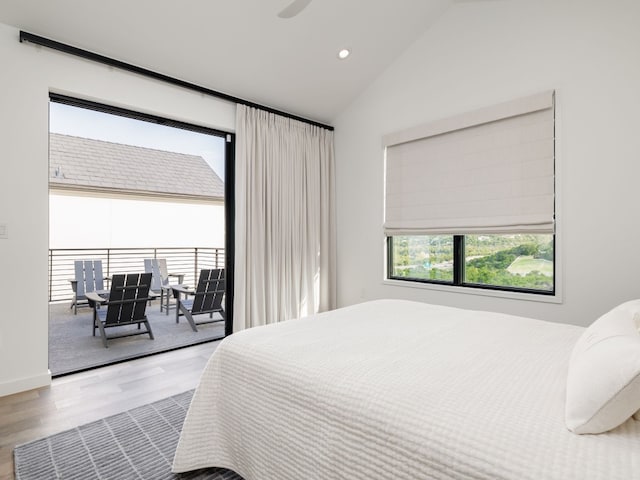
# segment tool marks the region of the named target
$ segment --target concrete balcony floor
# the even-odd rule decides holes
[[[210,324],[198,325],[198,332],[193,332],[185,318],[180,316],[180,323],[176,323],[175,309],[171,309],[168,316],[164,311],[160,313],[160,302],[158,298],[148,306],[146,311],[155,339],[151,340],[147,334],[114,339],[108,341],[109,348],[104,347],[98,330],[93,337],[92,321],[93,315],[91,308],[84,306],[79,308],[76,316],[70,307],[70,302],[49,303],[49,365],[52,375],[56,376],[140,357],[223,338],[225,327],[223,321]],[[124,332],[128,329],[135,330],[135,325],[107,329],[107,335],[112,334],[116,335]]]

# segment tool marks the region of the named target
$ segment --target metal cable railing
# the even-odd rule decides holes
[[[144,258],[165,258],[167,262],[168,273],[184,274],[183,284],[194,285],[199,275],[200,269],[209,268],[224,268],[225,254],[224,248],[208,247],[172,247],[154,248],[102,248],[80,249],[49,249],[49,301],[61,301],[74,299],[70,281],[75,277],[74,260],[102,260],[103,272],[105,276],[121,273],[131,273],[144,272]]]

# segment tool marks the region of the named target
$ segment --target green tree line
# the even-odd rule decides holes
[[[524,275],[512,274],[507,269],[518,257],[525,256],[544,260],[553,261],[553,242],[543,243],[531,241],[508,248],[495,251],[496,248],[504,248],[504,244],[497,246],[492,242],[493,252],[467,261],[465,271],[465,282],[471,283],[543,290],[549,290],[553,288],[553,278],[536,271],[531,271]],[[404,277],[435,280],[452,281],[453,277],[453,272],[451,268],[439,268],[435,265],[453,261],[453,247],[452,242],[439,242],[436,246],[425,237],[423,241],[409,241],[409,237],[395,237],[393,257],[394,261],[394,275]],[[466,252],[469,257],[476,255],[481,251],[486,251],[488,247],[486,243],[478,242],[475,236],[472,241],[467,244]],[[511,241],[509,236],[505,238],[504,243]],[[518,237],[521,242],[523,237]]]

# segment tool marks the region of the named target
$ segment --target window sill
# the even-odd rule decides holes
[[[505,291],[470,287],[408,281],[392,279],[384,279],[382,283],[390,286],[410,288],[414,288],[440,291],[450,293],[478,295],[515,300],[562,304],[562,296],[556,285],[556,291],[554,295]]]

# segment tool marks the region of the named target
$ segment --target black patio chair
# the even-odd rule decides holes
[[[179,323],[179,316],[185,316],[189,323],[193,331],[198,332],[196,325],[219,322],[225,320],[225,312],[222,304],[225,291],[225,269],[201,269],[196,289],[192,290],[180,285],[172,287],[177,304],[176,313],[176,323]],[[202,315],[208,314],[209,318],[205,320],[195,321],[194,316]],[[220,314],[220,318],[213,318],[214,313]],[[186,295],[186,298],[182,298],[181,294]]]
[[[149,334],[151,341],[154,337],[146,313],[146,304],[150,300],[149,293],[152,274],[147,272],[142,274],[121,274],[113,275],[111,282],[111,287],[108,300],[94,292],[87,292],[86,296],[93,310],[93,336],[97,328],[100,332],[104,346],[108,348],[107,340],[111,339],[144,334]],[[128,330],[122,334],[107,336],[106,329],[131,325],[138,325],[138,330]],[[141,330],[141,324],[145,324],[146,330]],[[108,308],[99,308],[104,305]]]

